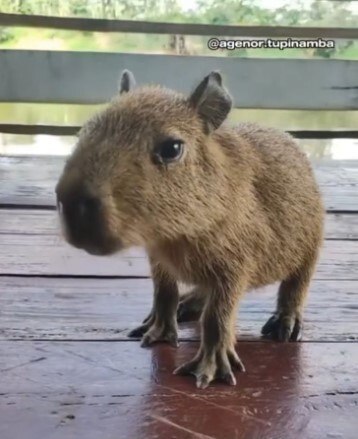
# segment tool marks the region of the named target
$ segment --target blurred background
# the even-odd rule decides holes
[[[0,0],[0,12],[9,13],[77,17],[138,20],[160,22],[238,25],[337,27],[358,27],[358,1],[302,0],[291,1],[283,0],[101,0]],[[62,50],[71,51],[89,51],[160,54],[262,58],[273,58],[358,59],[358,40],[336,40],[335,48],[325,49],[250,49],[210,51],[207,47],[208,37],[194,36],[116,33],[102,33],[29,28],[0,27],[0,49]],[[236,109],[231,113],[231,119],[237,121],[254,121],[288,130],[301,129],[358,129],[358,111],[316,111]],[[33,104],[0,103],[0,123],[79,125],[102,105]],[[76,138],[39,135],[34,136],[9,134],[0,134],[0,154],[35,154],[68,155],[74,144]],[[358,159],[358,139],[312,140],[308,139],[299,141],[311,158]]]

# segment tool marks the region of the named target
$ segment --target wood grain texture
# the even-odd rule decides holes
[[[120,71],[126,68],[133,72],[139,84],[156,83],[187,93],[191,92],[194,85],[212,70],[220,70],[233,97],[235,108],[301,109],[320,110],[353,110],[358,108],[358,62],[343,60],[268,59],[255,59],[231,57],[155,55],[115,53],[51,51],[1,50],[0,57],[2,78],[0,82],[0,101],[11,102],[19,102],[84,103],[91,104],[107,102],[116,92],[116,86]]]
[[[63,168],[65,157],[45,157],[41,156],[15,157],[1,156],[0,161],[0,205],[55,206],[55,198],[54,189]],[[358,161],[352,160],[346,161],[318,161],[313,163],[314,170],[323,195],[327,212],[338,211],[358,212]]]
[[[34,340],[38,339],[59,340],[128,340],[127,333],[142,321],[151,308],[153,287],[150,279],[77,279],[0,277],[0,339]],[[311,287],[305,314],[303,340],[308,341],[351,341],[358,340],[358,281],[314,281]],[[247,293],[241,301],[237,317],[237,334],[240,339],[260,340],[260,329],[274,310],[278,285],[272,285],[259,290]],[[199,330],[196,321],[180,325],[180,340],[199,340]]]
[[[148,262],[142,250],[134,249],[111,258],[92,257],[65,244],[59,233],[57,214],[52,210],[34,209],[31,205],[53,210],[53,188],[63,163],[63,158],[0,158],[0,288],[0,439],[7,439],[99,439],[262,439],[315,439],[320,438],[357,439],[358,373],[358,258],[357,169],[354,162],[314,165],[328,207],[346,211],[327,214],[326,241],[310,292],[304,318],[303,342],[283,344],[260,340],[260,329],[274,310],[277,284],[246,294],[238,311],[236,332],[238,340],[237,350],[247,369],[245,374],[237,374],[238,386],[234,388],[216,383],[204,391],[196,389],[193,377],[181,377],[171,374],[175,367],[193,357],[198,347],[199,331],[196,322],[180,324],[180,346],[177,350],[161,343],[149,349],[141,349],[138,341],[126,338],[128,331],[138,325],[147,314],[152,303],[152,286],[150,278],[120,279],[108,276],[149,276]],[[101,279],[88,277],[94,275],[107,276]],[[5,208],[6,203],[14,205],[12,209]]]
[[[0,235],[40,235],[56,237],[60,237],[59,229],[59,221],[57,212],[55,210],[31,209],[24,209],[18,208],[14,209],[0,208]],[[327,213],[325,220],[325,238],[331,240],[358,240],[358,215],[353,214],[335,213]]]
[[[181,377],[172,375],[173,368],[193,356],[197,348],[196,343],[184,343],[176,350],[163,345],[150,349],[141,349],[137,343],[0,342],[0,435],[2,439],[74,438],[139,439],[169,438],[220,439],[277,438],[298,439],[337,438],[356,439],[358,394],[356,378],[358,371],[358,344],[306,343],[277,344],[273,343],[239,343],[237,349],[247,368],[247,373],[237,375],[239,385],[233,388],[217,384],[203,391],[196,389],[193,377]]]
[[[0,273],[12,275],[56,275],[79,276],[149,276],[150,272],[147,257],[142,249],[133,248],[109,257],[92,256],[81,250],[73,248],[64,241],[61,236],[36,235],[2,234],[0,238]],[[349,280],[358,279],[358,241],[340,241],[330,240],[325,242],[315,277],[316,279]]]
[[[322,27],[311,27],[263,26],[249,26],[215,25],[206,24],[153,22],[134,20],[117,20],[71,17],[58,17],[39,15],[27,15],[0,13],[0,25],[6,26],[38,28],[46,28],[92,32],[120,32],[189,35],[247,37],[273,37],[316,38],[331,38],[357,39],[358,37],[356,28]]]

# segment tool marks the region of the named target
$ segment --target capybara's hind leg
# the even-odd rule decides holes
[[[302,316],[306,298],[311,278],[313,274],[316,262],[316,255],[301,267],[298,271],[282,282],[279,288],[276,312],[261,329],[262,335],[280,341],[297,341],[301,339],[302,335]]]
[[[177,319],[178,323],[199,320],[203,310],[205,302],[206,295],[201,287],[196,287],[188,293],[183,295],[180,300],[177,312]]]

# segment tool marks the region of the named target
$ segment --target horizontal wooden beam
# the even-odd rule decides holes
[[[358,130],[290,130],[289,133],[295,137],[301,139],[339,139],[337,138],[344,139],[353,139],[358,138]]]
[[[23,124],[4,124],[0,123],[0,133],[16,134],[21,135],[43,135],[66,136],[75,136],[78,132],[81,126],[71,126],[51,125],[47,125],[39,124],[35,125]]]
[[[22,124],[4,124],[0,123],[0,133],[16,134],[21,135],[43,135],[66,136],[76,136],[81,127],[77,126],[49,125],[37,124],[38,125]],[[288,130],[287,132],[299,139],[334,139],[338,138],[345,139],[353,139],[358,138],[358,130]]]
[[[38,102],[94,104],[108,101],[116,91],[119,72],[125,68],[132,70],[139,84],[155,83],[172,88],[184,93],[189,93],[198,82],[212,70],[218,70],[222,72],[224,80],[234,99],[234,107],[239,108],[304,109],[317,110],[358,110],[358,62],[338,60],[270,59],[254,59],[227,57],[200,57],[111,53],[31,51],[21,50],[1,50],[0,55],[1,72],[0,91],[0,102]]]
[[[36,15],[24,15],[0,13],[0,26],[17,27],[45,28],[80,31],[103,32],[123,32],[132,33],[165,34],[191,35],[212,36],[251,37],[265,37],[318,38],[345,39],[358,39],[358,35],[357,28],[319,27],[298,27],[276,26],[245,26],[223,25],[200,24],[184,23],[171,23],[125,20],[115,20],[69,17],[60,17]]]

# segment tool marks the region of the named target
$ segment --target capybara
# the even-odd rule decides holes
[[[65,238],[74,246],[95,255],[109,255],[132,246],[140,246],[146,249],[150,263],[154,287],[153,309],[141,325],[128,335],[142,338],[142,345],[147,346],[157,341],[167,341],[177,347],[177,311],[181,320],[195,310],[201,319],[201,344],[195,358],[173,371],[178,374],[194,374],[198,388],[205,388],[216,378],[235,385],[234,368],[245,369],[235,349],[234,323],[239,299],[245,291],[280,281],[276,312],[262,328],[262,334],[281,341],[296,341],[300,336],[304,302],[315,267],[322,241],[324,210],[320,194],[309,161],[291,136],[278,130],[249,123],[231,124],[225,121],[232,107],[232,99],[224,86],[221,73],[214,71],[207,75],[188,96],[163,87],[151,85],[137,86],[132,73],[127,70],[122,73],[118,94],[107,107],[85,123],[79,134],[78,144],[67,162],[56,189]],[[178,282],[193,285],[195,289],[180,300]]]

